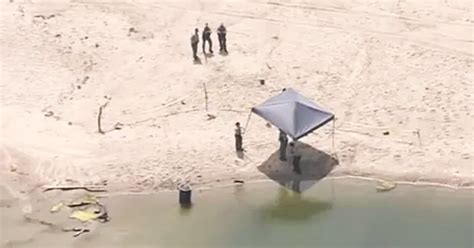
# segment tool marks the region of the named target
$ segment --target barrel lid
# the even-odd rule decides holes
[[[191,191],[191,187],[187,184],[181,184],[179,185],[178,186],[178,190],[183,191]]]

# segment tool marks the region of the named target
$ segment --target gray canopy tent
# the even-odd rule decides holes
[[[332,138],[332,149],[335,155],[334,137],[335,123],[335,116],[327,110],[311,101],[291,88],[288,88],[279,94],[252,108],[249,114],[245,129],[246,129],[252,113],[256,114],[280,129],[288,135],[294,140],[298,140],[331,121],[333,121]],[[332,188],[332,196],[334,196],[334,187],[332,183]],[[278,214],[278,207],[276,212],[274,211],[271,213]],[[308,204],[313,208],[316,206],[313,204]]]
[[[296,140],[310,133],[334,119],[334,114],[333,114],[309,100],[290,87],[279,94],[271,98],[259,105],[252,108],[252,112],[258,115],[283,131],[292,138]]]

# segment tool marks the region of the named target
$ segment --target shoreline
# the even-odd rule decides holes
[[[474,190],[474,185],[464,186],[456,186],[451,184],[426,181],[412,181],[396,180],[392,181],[381,178],[366,176],[351,175],[347,174],[348,175],[339,175],[329,176],[317,181],[336,180],[358,180],[374,182],[384,182],[388,181],[396,184],[397,185],[406,185],[416,187],[431,187],[438,188],[449,189],[457,191],[470,191]],[[145,195],[149,195],[157,193],[165,193],[176,192],[176,189],[159,189],[161,190],[154,191],[146,190],[138,192],[127,191],[107,192],[101,193],[102,196],[107,197],[122,196]],[[227,183],[219,182],[221,183],[207,184],[197,184],[191,188],[199,192],[204,191],[209,191],[214,189],[225,188],[231,187],[236,185],[236,183]],[[275,182],[274,180],[267,178],[265,179],[255,179],[243,180],[245,184],[268,183]]]
[[[399,185],[407,185],[415,187],[432,187],[449,189],[454,190],[474,190],[474,182],[455,183],[456,179],[443,179],[434,177],[423,180],[412,180],[394,175],[378,175],[375,173],[371,174],[366,172],[347,172],[335,170],[325,177],[318,180],[305,179],[301,181],[315,181],[317,182],[327,180],[359,180],[375,182],[390,182]],[[234,180],[242,180],[245,184],[266,183],[277,182],[261,173],[257,175],[251,175],[231,176],[227,177],[223,175],[213,177],[212,181],[204,182],[188,182],[194,190],[201,191],[206,191],[218,188],[223,188],[235,186]],[[27,202],[33,199],[48,197],[46,192],[43,191],[43,187],[49,184],[40,184],[36,181],[29,179],[30,188],[25,188],[16,184],[7,176],[3,176],[3,183],[0,183],[0,187],[4,188],[11,196],[13,199]],[[105,192],[89,192],[82,189],[65,191],[63,190],[56,190],[59,194],[74,193],[90,193],[105,197],[121,196],[128,195],[147,195],[165,192],[175,192],[177,189],[169,187],[165,187],[157,189],[149,188],[143,188],[139,190],[133,190],[134,183],[128,185],[129,190],[123,190],[124,186],[119,188],[112,186],[104,186]],[[98,186],[93,184],[91,186]]]

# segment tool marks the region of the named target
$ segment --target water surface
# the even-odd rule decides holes
[[[430,187],[398,186],[394,191],[383,193],[375,193],[374,183],[355,180],[325,180],[316,184],[302,182],[300,189],[311,187],[301,194],[297,194],[274,183],[259,183],[237,187],[223,188],[200,192],[193,192],[194,206],[188,211],[184,211],[179,208],[177,202],[177,193],[164,193],[151,196],[124,196],[107,199],[113,221],[102,226],[95,232],[82,239],[78,244],[92,244],[110,247],[356,247],[438,247],[448,248],[461,247],[469,248],[473,246],[473,192]]]

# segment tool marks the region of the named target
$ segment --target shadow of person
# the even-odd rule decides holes
[[[240,159],[244,159],[244,151],[236,151],[237,157]]]
[[[302,221],[310,219],[313,216],[321,213],[331,209],[333,204],[330,202],[319,200],[315,198],[303,198],[301,194],[295,192],[284,187],[280,187],[278,195],[276,201],[272,203],[262,206],[261,212],[264,218],[272,219],[276,219],[288,221]]]
[[[222,56],[228,56],[229,53],[225,51],[221,50],[220,52],[219,50],[219,54]]]
[[[204,54],[206,58],[210,58],[214,57],[214,54],[212,53],[204,53]]]
[[[295,192],[305,191],[318,181],[327,176],[338,163],[337,159],[326,153],[304,143],[299,142],[300,151],[302,156],[300,162],[301,175],[293,172],[293,167],[289,162],[292,160],[284,161],[279,161],[279,151],[274,152],[270,157],[259,166],[257,167],[259,171],[266,175],[269,178],[283,186]],[[298,182],[298,186],[295,188],[295,182]],[[304,186],[301,190],[300,182]]]
[[[194,62],[193,60],[194,64],[200,64],[198,65],[202,64],[201,60],[198,56],[195,60],[194,58]]]

